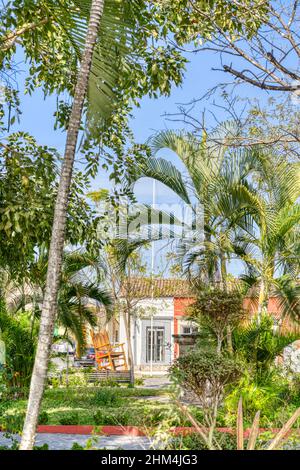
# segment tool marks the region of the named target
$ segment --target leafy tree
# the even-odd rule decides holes
[[[231,333],[245,317],[245,312],[243,308],[243,297],[240,291],[234,290],[228,292],[220,288],[205,288],[205,286],[200,284],[197,289],[196,294],[196,300],[189,309],[189,317],[199,325],[200,329],[200,334],[213,337],[216,342],[217,353],[220,354],[224,340],[227,338],[227,346],[230,352],[232,352]]]
[[[239,259],[244,261],[247,271],[243,279],[250,286],[257,285],[252,291],[256,295],[258,289],[258,309],[260,313],[267,308],[271,285],[280,300],[282,313],[298,317],[298,289],[293,280],[294,273],[298,271],[298,248],[297,238],[300,216],[298,200],[300,191],[299,180],[299,164],[288,162],[280,155],[257,148],[243,149],[226,149],[226,140],[228,135],[233,139],[234,130],[229,123],[209,135],[205,134],[200,141],[195,135],[171,131],[164,131],[151,138],[150,145],[154,156],[143,162],[132,179],[132,184],[143,177],[151,177],[163,183],[175,192],[186,203],[190,205],[193,197],[203,206],[204,218],[204,240],[200,240],[202,234],[195,234],[195,239],[183,240],[178,251],[185,269],[193,277],[199,276],[206,282],[220,281],[226,284],[228,260]],[[187,191],[186,180],[172,163],[162,158],[155,157],[156,151],[168,148],[176,152],[187,169],[187,182],[191,192]]]
[[[57,316],[56,325],[64,328],[66,337],[71,334],[76,340],[79,352],[85,345],[85,333],[87,325],[93,327],[97,326],[97,311],[99,306],[103,306],[107,311],[108,318],[113,307],[113,300],[109,290],[101,286],[104,282],[106,274],[105,267],[100,264],[98,260],[98,255],[92,255],[86,252],[77,251],[69,252],[65,251],[64,255],[58,297]],[[44,249],[30,268],[30,273],[31,283],[27,283],[24,289],[21,288],[12,295],[8,304],[9,310],[12,314],[16,314],[25,307],[26,309],[30,309],[31,315],[31,324],[33,329],[34,322],[38,324],[40,316],[46,279],[48,254]]]
[[[28,278],[30,270],[30,264],[34,262],[37,253],[40,249],[49,247],[55,200],[58,184],[60,158],[55,150],[44,146],[39,146],[35,140],[27,134],[19,132],[10,135],[5,147],[0,148],[0,266],[3,268],[7,267],[12,277]],[[72,245],[83,244],[91,251],[98,251],[100,244],[97,235],[97,217],[86,201],[84,194],[87,190],[88,184],[87,178],[79,172],[75,172],[71,188],[70,202],[68,206],[66,233],[66,242]]]
[[[159,6],[144,0],[127,0],[123,2],[116,0],[106,0],[104,4],[103,19],[96,43],[91,66],[91,74],[88,80],[88,91],[83,111],[86,124],[82,128],[86,138],[81,150],[87,160],[87,170],[94,175],[97,170],[99,162],[99,146],[106,161],[103,166],[112,165],[114,179],[120,178],[120,174],[132,164],[132,160],[124,158],[123,147],[132,136],[127,123],[127,117],[133,106],[146,94],[155,97],[160,93],[169,95],[172,83],[179,84],[182,80],[184,68],[186,61],[175,47],[161,41],[166,35],[168,28],[164,23],[163,14]],[[28,93],[32,93],[36,87],[41,87],[45,95],[58,94],[58,105],[56,115],[56,125],[67,129],[71,112],[70,99],[74,97],[76,80],[85,42],[91,5],[91,1],[63,0],[58,2],[53,0],[26,1],[10,0],[1,12],[0,49],[1,77],[4,84],[4,94],[8,106],[2,106],[0,117],[9,107],[8,120],[12,124],[19,113],[19,94],[14,84],[13,76],[16,71],[15,59],[17,43],[23,52],[25,60],[28,65],[28,75],[25,86]],[[63,92],[68,100],[62,100]],[[4,120],[2,126],[5,132]]]
[[[248,324],[240,326],[233,331],[233,347],[235,352],[243,357],[246,362],[253,370],[254,376],[256,381],[263,380],[265,374],[267,374],[274,363],[276,357],[282,353],[283,349],[297,339],[299,337],[294,333],[286,333],[275,330],[273,320],[268,316],[263,316],[260,322],[255,321],[255,319]]]
[[[96,0],[92,3],[88,30],[86,38],[86,44],[76,85],[74,99],[68,129],[65,153],[57,196],[53,222],[46,283],[40,325],[40,330],[34,370],[32,375],[27,413],[20,448],[24,450],[32,449],[42,396],[46,378],[53,332],[60,278],[64,246],[67,210],[71,184],[77,142],[85,98],[87,91],[93,54],[103,12],[104,2]]]
[[[259,2],[261,7],[257,10],[254,5],[244,0],[240,1],[233,0],[232,2],[223,2],[230,4],[230,8],[243,10],[243,15],[239,17],[239,27],[236,35],[228,35],[218,24],[218,18],[211,16],[211,35],[203,46],[199,46],[198,51],[205,50],[211,50],[215,52],[220,52],[223,72],[231,74],[235,78],[237,83],[246,83],[263,90],[295,93],[295,97],[299,92],[299,69],[297,65],[300,52],[298,40],[299,15],[300,7],[297,0],[289,0],[285,1],[277,0],[270,2]],[[249,33],[248,21],[255,23],[257,28],[254,34]],[[205,18],[205,8],[197,10],[202,20]]]
[[[242,365],[236,359],[222,355],[216,355],[214,351],[194,350],[178,358],[171,368],[171,373],[174,380],[186,390],[194,393],[199,401],[204,414],[205,423],[209,429],[208,440],[207,444],[209,449],[217,448],[214,435],[216,425],[218,409],[224,396],[224,389],[229,385],[237,382],[242,373]]]

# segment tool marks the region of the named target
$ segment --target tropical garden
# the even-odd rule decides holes
[[[299,66],[299,38],[300,6],[296,0],[207,0],[9,0],[1,2],[0,21],[0,449],[33,450],[39,426],[91,426],[101,435],[105,426],[137,427],[154,447],[175,450],[300,449],[300,363],[290,360],[300,341],[300,249]],[[159,387],[147,387],[147,377],[135,374],[132,328],[140,304],[130,286],[133,279],[144,278],[152,289],[155,276],[186,281],[193,300],[184,313],[194,329],[193,343],[165,371],[168,381]],[[89,342],[87,331],[99,328],[99,313],[105,326],[123,316],[130,375],[126,383],[113,379],[88,380],[95,367],[85,370],[71,367],[67,351],[66,366],[58,373],[55,363],[54,345],[63,341],[83,356]],[[146,122],[153,102],[168,104],[178,89],[192,100],[186,79],[195,67],[197,79],[193,100],[167,109],[159,129],[143,128],[145,138],[136,138],[134,118],[143,112]],[[176,200],[177,207],[189,207],[189,221],[153,200],[140,198],[137,187],[160,187]],[[215,68],[222,78],[210,87],[210,74],[200,86],[200,76]],[[25,114],[36,105],[37,93],[40,101],[29,126]],[[52,132],[64,142],[55,149],[50,138]],[[155,275],[155,246],[162,256]],[[123,219],[124,206],[139,208]],[[118,220],[118,229],[111,231],[112,221]],[[94,448],[93,438],[85,448]],[[72,449],[84,449],[75,442]]]

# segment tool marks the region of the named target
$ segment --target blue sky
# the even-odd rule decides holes
[[[173,113],[178,111],[178,104],[187,103],[202,96],[209,90],[221,82],[226,82],[230,78],[221,72],[212,71],[212,67],[218,67],[219,63],[218,55],[208,52],[188,56],[190,63],[188,63],[184,81],[181,87],[174,87],[170,97],[161,97],[155,100],[145,97],[141,102],[141,107],[135,109],[131,125],[137,142],[145,142],[154,132],[164,129],[173,128],[177,129],[184,127],[178,122],[171,122],[165,119],[164,113]],[[19,73],[18,80],[21,93],[21,104],[22,114],[19,128],[32,134],[40,144],[54,147],[63,155],[66,135],[59,130],[54,130],[54,114],[56,107],[56,100],[55,96],[44,99],[43,95],[38,88],[32,96],[23,94],[23,82],[25,75],[26,65],[22,66],[22,57],[20,57],[20,69],[25,71]],[[218,101],[217,93],[209,101],[203,100],[197,107],[198,117],[206,109],[206,120],[213,122],[209,111],[213,109],[220,120],[225,118],[221,110],[214,108],[212,101]],[[136,193],[142,202],[152,200],[152,185],[144,182],[137,185]],[[108,175],[101,170],[92,183],[94,189],[110,186]],[[174,202],[174,196],[161,184],[157,184],[157,202],[164,201],[168,198]],[[247,86],[241,86],[238,91],[241,96],[257,98],[257,90]],[[165,150],[162,155],[177,165],[179,169],[183,169],[181,162],[172,152]]]
[[[188,63],[184,81],[181,87],[174,87],[169,98],[164,97],[154,100],[145,97],[141,102],[140,108],[135,109],[131,125],[137,142],[145,142],[154,132],[164,129],[173,128],[177,129],[183,127],[180,123],[168,122],[164,116],[165,113],[173,113],[178,111],[178,104],[187,103],[202,96],[216,85],[231,80],[224,73],[213,71],[212,68],[219,66],[219,56],[210,52],[205,52],[187,56],[191,62]],[[54,131],[54,119],[53,115],[56,108],[56,97],[49,97],[45,100],[40,90],[36,90],[32,96],[23,95],[23,81],[25,76],[26,64],[19,66],[25,71],[20,73],[18,78],[21,95],[21,104],[22,114],[19,129],[29,132],[36,138],[39,144],[54,147],[63,155],[66,135],[62,131]],[[218,93],[210,101],[204,100],[197,107],[198,118],[206,108],[207,123],[214,122],[208,110],[214,110],[219,120],[226,119],[226,115],[222,115],[222,111],[213,107],[213,100],[218,101]],[[145,179],[136,185],[136,197],[141,202],[152,202],[152,182]],[[173,203],[177,202],[176,196],[159,182],[156,187],[156,203]],[[108,176],[102,169],[92,183],[92,189],[106,188],[110,187]],[[260,95],[257,90],[247,86],[241,86],[238,91],[241,97],[256,98]],[[160,155],[171,160],[180,170],[184,171],[183,165],[172,151],[163,150]],[[160,244],[156,244],[157,255],[156,260],[156,269],[163,262],[164,252],[159,255]],[[237,264],[231,268],[234,274],[241,270]],[[261,92],[261,97],[263,101],[266,96]]]

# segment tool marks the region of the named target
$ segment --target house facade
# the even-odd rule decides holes
[[[172,363],[180,353],[180,346],[176,340],[177,335],[190,334],[195,327],[186,317],[186,309],[194,300],[191,295],[188,284],[184,281],[175,279],[155,279],[152,284],[145,280],[141,279],[136,279],[136,296],[137,300],[131,320],[131,341],[133,352],[134,362],[136,371],[146,372],[149,371],[164,371],[169,368]],[[127,351],[127,339],[124,319],[121,314],[118,321],[119,325],[119,341],[125,345]]]
[[[131,316],[131,342],[135,367],[135,371],[147,374],[151,372],[156,373],[165,372],[173,362],[189,345],[188,339],[196,330],[196,326],[187,319],[188,308],[195,300],[187,281],[178,279],[154,279],[152,283],[147,279],[138,278],[132,280],[131,295],[134,300],[133,314]],[[105,312],[102,313],[98,329],[105,327],[108,331],[112,343],[124,343],[126,352],[128,355],[128,344],[124,318],[122,313],[112,321],[107,324],[105,320]],[[271,296],[269,303],[268,310],[274,319],[274,327],[286,330],[295,330],[299,326],[294,324],[287,318],[281,320],[279,299]],[[249,313],[249,318],[257,312],[257,303],[250,297],[245,297],[244,306]],[[126,293],[121,292],[119,297],[125,301]]]

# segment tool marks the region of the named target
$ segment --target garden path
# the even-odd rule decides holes
[[[81,446],[85,447],[88,441],[92,443],[92,448],[97,449],[104,449],[114,450],[118,449],[129,450],[147,450],[150,446],[150,440],[146,437],[120,436],[101,436],[87,435],[65,434],[48,434],[37,434],[36,441],[36,446],[40,446],[47,444],[50,450],[70,450],[75,442]],[[0,446],[7,446],[11,447],[12,443],[11,439],[6,438],[3,432],[0,432]],[[20,436],[15,435],[13,439],[20,440]]]

